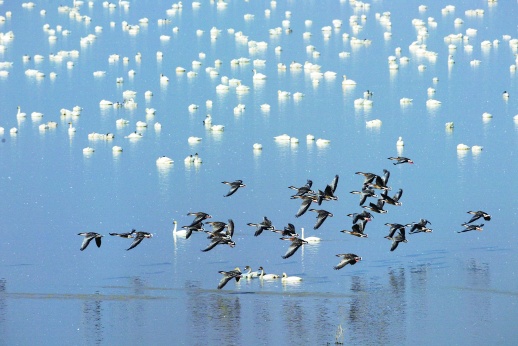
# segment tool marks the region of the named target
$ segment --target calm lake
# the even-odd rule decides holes
[[[518,338],[517,214],[518,130],[518,26],[518,1],[512,0],[442,1],[197,1],[37,1],[30,3],[0,0],[0,279],[0,345],[50,344],[55,345],[265,345],[488,345],[516,345]],[[374,213],[362,239],[339,231],[352,229],[350,214],[365,211],[358,203],[364,177],[355,172],[371,172],[380,176],[389,171],[390,198],[402,188],[401,206],[385,204],[386,213]],[[188,239],[172,232],[194,221],[188,213],[204,211],[213,217],[204,221],[234,222],[233,247],[223,244],[203,253],[212,241],[198,231]],[[324,190],[338,174],[337,199],[311,203],[310,209],[323,209],[333,214],[316,230],[317,214],[310,210],[296,218],[302,200],[289,198],[310,178],[313,191]],[[301,237],[317,236],[321,241],[305,244],[290,257],[282,259],[291,244],[269,230],[256,237],[252,223],[260,223],[266,216],[278,231],[292,223]],[[299,276],[301,281],[242,279],[217,288],[223,272],[247,266],[280,275]],[[411,234],[392,252],[387,223],[411,224],[424,218],[433,231]],[[473,215],[466,212],[482,210],[492,215],[490,220],[474,220],[484,230],[461,232]],[[109,235],[134,230],[153,234],[128,252],[133,240]],[[347,252],[362,257],[361,261],[338,270],[333,269]],[[83,231],[103,235],[99,249],[93,240],[82,252]],[[230,182],[240,179],[245,185],[226,198]],[[389,157],[409,157],[414,163],[393,164]],[[156,163],[164,155],[174,163]],[[197,155],[201,162],[186,160]],[[365,206],[377,199],[369,196]],[[274,139],[285,133],[287,140]]]

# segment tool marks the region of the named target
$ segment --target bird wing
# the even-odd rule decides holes
[[[302,215],[307,211],[310,206],[312,202],[312,199],[310,198],[303,198],[303,201],[296,215],[294,216],[299,217]]]
[[[387,186],[390,176],[390,171],[386,170],[386,169],[383,170],[384,174],[384,175],[382,179],[384,187],[385,186]]]
[[[226,197],[231,196],[233,194],[239,189],[240,186],[241,185],[232,183],[230,184],[231,188],[227,194],[223,196]]]
[[[350,260],[350,259],[344,257],[340,262],[339,264],[333,267],[336,270],[338,270],[342,268],[348,264]]]
[[[286,259],[292,256],[302,244],[303,243],[296,242],[292,242],[292,243],[288,249],[285,255],[281,257],[284,259]]]
[[[335,192],[338,184],[339,176],[340,175],[335,175],[335,176],[330,185],[331,188],[333,193]]]
[[[213,238],[213,239],[207,248],[202,250],[204,252],[210,251],[212,249],[221,242],[221,238]]]
[[[234,223],[232,219],[230,219],[228,220],[227,229],[227,235],[231,235],[229,236],[232,237],[234,233]]]
[[[395,239],[393,239],[392,244],[390,251],[393,251],[397,248],[399,244],[399,240]]]
[[[321,212],[319,212],[318,215],[316,223],[313,228],[316,229],[318,229],[323,223],[329,215],[329,213],[325,211]]]
[[[225,275],[220,281],[218,287],[216,288],[221,289],[233,278],[231,276],[227,276],[225,272],[224,276]]]
[[[399,189],[397,193],[393,196],[393,201],[394,199],[397,203],[401,197],[403,193],[403,190],[401,189]]]
[[[143,236],[137,236],[130,246],[127,250],[127,251],[132,249],[134,248],[141,243],[144,238]]]
[[[103,238],[99,237],[95,237],[95,241],[98,248],[99,247],[100,249],[101,245],[101,239]]]
[[[82,245],[80,249],[82,251],[88,246],[90,242],[90,241],[94,238],[90,236],[86,236],[83,240]]]

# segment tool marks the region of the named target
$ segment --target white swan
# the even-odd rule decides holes
[[[203,138],[192,136],[191,135],[188,139],[188,142],[191,143],[196,143],[201,141],[202,139]]]
[[[304,236],[304,228],[301,228],[301,238],[309,243],[313,243],[320,242],[321,240],[321,238],[315,236],[311,236],[306,238]]]
[[[299,282],[302,281],[302,278],[297,276],[289,276],[285,273],[282,274],[282,279],[281,279],[283,283],[295,282]]]
[[[112,148],[112,152],[115,153],[119,153],[123,151],[122,147],[118,146],[113,146]]]
[[[264,274],[264,270],[263,267],[259,267],[258,271],[260,271],[260,274],[257,276],[261,279],[266,280],[271,280],[278,279],[279,277],[279,275],[275,274]]]
[[[134,139],[138,139],[143,137],[142,134],[138,133],[136,131],[126,136],[125,137],[125,138]]]
[[[174,237],[179,237],[186,238],[187,234],[187,230],[186,229],[182,229],[178,230],[177,227],[177,221],[175,220],[173,221],[174,227],[172,232]]]
[[[470,148],[469,146],[462,143],[457,145],[457,150],[469,150]]]
[[[276,136],[273,138],[277,141],[289,141],[291,138],[292,137],[287,134],[284,134]]]
[[[399,147],[404,146],[404,142],[401,136],[400,136],[396,143],[397,144],[395,145]]]
[[[258,143],[254,143],[253,145],[253,149],[256,150],[262,150],[263,147],[262,144]]]
[[[263,73],[258,73],[254,68],[253,70],[254,74],[253,76],[253,80],[265,80],[267,78],[266,75],[262,74]]]
[[[203,162],[202,158],[198,156],[198,153],[195,153],[193,162],[195,163],[193,164],[201,164]]]
[[[26,113],[21,112],[21,107],[19,106],[16,108],[18,109],[17,113],[17,117],[26,117]]]
[[[69,126],[68,130],[69,134],[72,134],[76,132],[75,126],[74,128],[72,122],[69,122]]]
[[[156,164],[159,165],[167,165],[172,164],[175,162],[170,158],[165,156],[161,156],[163,157],[159,157],[156,161]]]
[[[355,86],[356,84],[357,83],[353,80],[349,79],[347,79],[346,75],[343,75],[343,78],[342,85],[347,86]]]

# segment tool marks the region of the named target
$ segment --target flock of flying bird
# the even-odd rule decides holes
[[[367,172],[356,172],[355,174],[363,176],[364,180],[361,189],[349,193],[361,195],[359,205],[364,209],[363,212],[347,214],[352,220],[351,230],[342,230],[341,232],[362,238],[369,237],[365,232],[367,223],[374,218],[372,213],[386,214],[385,204],[396,206],[402,206],[400,200],[403,194],[403,189],[399,189],[393,196],[389,196],[389,191],[393,190],[388,184],[391,172],[384,168],[383,175]],[[232,218],[227,221],[205,221],[213,217],[209,214],[204,212],[190,212],[186,215],[195,216],[190,224],[182,227],[182,234],[187,239],[195,232],[205,232],[210,240],[209,246],[200,251],[207,252],[219,245],[227,245],[233,248],[236,244],[232,238],[234,234],[235,227]],[[297,192],[290,198],[303,200],[295,216],[300,217],[308,211],[315,212],[317,220],[313,228],[318,229],[332,213],[324,209],[316,209],[310,208],[314,202],[320,207],[324,201],[335,201],[339,198],[335,194],[340,176],[335,175],[331,183],[327,185],[324,190],[312,190],[313,180],[307,180],[306,184],[300,187],[288,186]],[[247,225],[255,228],[254,236],[259,236],[264,231],[270,231],[281,235],[281,240],[290,241],[290,245],[282,258],[286,259],[290,257],[302,246],[308,242],[307,238],[296,233],[295,226],[290,223],[281,230],[275,228],[271,220],[264,216],[262,221],[257,223],[247,223]],[[385,223],[389,228],[389,234],[384,237],[393,242],[389,251],[394,251],[400,243],[407,243],[406,234],[406,228],[409,234],[426,233],[431,233],[432,229],[427,226],[432,223],[423,218],[418,221],[407,224],[391,223]],[[263,279],[277,279],[277,275],[264,273],[264,269],[260,267],[260,272],[251,272],[251,268],[247,266],[248,273],[242,273],[239,267],[229,271],[219,271],[223,276],[217,288],[221,289],[232,279],[238,281],[243,277],[250,278],[257,277]],[[457,233],[461,233],[475,230],[482,231],[484,224],[472,224],[481,217],[488,222],[491,218],[490,214],[483,211],[467,211],[474,216],[469,220],[461,225],[465,228]],[[131,250],[140,244],[144,238],[152,238],[152,233],[133,230],[127,233],[108,233],[112,236],[134,239],[127,250]],[[341,259],[334,269],[339,270],[348,264],[353,265],[362,260],[360,256],[350,253],[336,254]],[[82,252],[93,239],[100,248],[102,235],[94,232],[78,233],[85,238],[80,249]],[[228,197],[237,192],[239,188],[246,186],[241,179],[232,182],[222,181],[231,188],[223,197]],[[407,163],[414,164],[411,159],[399,156],[387,158],[394,161],[394,165]],[[289,277],[283,272],[282,281],[301,281],[300,277]],[[370,202],[366,206],[367,198],[377,198],[376,203]],[[204,225],[211,225],[212,231],[205,230]],[[177,222],[174,220],[175,228],[173,232],[176,232]]]

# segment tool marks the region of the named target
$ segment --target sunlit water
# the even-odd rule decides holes
[[[13,1],[0,2],[0,16],[13,15],[0,22],[0,34],[14,33],[0,42],[0,63],[8,75],[0,77],[0,125],[5,129],[0,146],[1,240],[0,245],[0,344],[144,344],[294,344],[321,345],[338,342],[349,344],[512,344],[518,338],[515,327],[518,286],[514,268],[517,261],[516,183],[518,131],[517,76],[509,67],[516,63],[517,3],[513,1],[464,1],[448,12],[446,1],[371,2],[368,8],[352,1],[256,2],[229,1],[226,6],[204,0],[198,9],[185,1],[181,10],[172,11],[172,2],[130,1],[130,7],[106,8],[98,1],[78,7],[82,20],[56,8],[56,2],[40,1],[31,9]],[[402,207],[386,206],[388,214],[378,215],[367,226],[368,238],[358,238],[339,232],[352,226],[348,213],[361,212],[357,196],[348,193],[361,188],[362,177],[353,174],[358,171],[380,173],[390,169],[391,194],[403,188]],[[192,222],[188,212],[206,211],[217,221],[235,220],[235,248],[220,245],[204,254],[209,239],[197,233],[187,240],[172,236],[173,219],[181,226]],[[321,205],[335,215],[314,231],[315,213],[294,218],[301,201],[291,199],[290,185],[300,186],[312,178],[314,188],[322,189],[339,173],[338,199]],[[290,258],[281,259],[289,244],[267,230],[257,238],[248,222],[258,223],[267,215],[278,229],[290,222],[323,240],[319,243],[305,245]],[[222,276],[217,271],[263,266],[266,272],[301,276],[304,281],[294,284],[254,279],[229,282],[222,290],[215,289]],[[432,221],[433,234],[406,235],[409,242],[390,252],[386,222],[410,223],[422,218]],[[469,218],[468,210],[485,210],[493,216],[481,232],[456,233]],[[110,237],[109,232],[127,232],[133,229],[154,233],[154,237],[125,252],[132,240]],[[122,103],[124,90],[136,91],[137,108],[100,108],[101,99]],[[290,70],[291,61],[321,64],[321,72],[336,71],[336,78],[317,77],[306,70]],[[243,93],[215,91],[223,76],[238,79],[251,90]],[[82,253],[79,232],[94,231],[105,235],[100,249],[93,243]],[[363,261],[336,272],[337,254],[351,252],[363,257]],[[242,179],[247,185],[225,199],[228,187],[220,182]],[[409,48],[423,27],[421,41],[436,59]],[[268,47],[254,49],[227,30],[231,28]],[[226,130],[214,133],[202,123],[208,113]],[[372,90],[373,107],[354,106],[365,90]],[[416,164],[393,165],[386,157],[402,155],[412,158]],[[136,130],[136,121],[147,121],[140,140],[123,138]],[[275,142],[274,137],[285,133],[300,139],[298,144]],[[459,143],[484,146],[480,153],[456,150]],[[115,134],[112,141],[87,139],[91,132]],[[308,133],[331,141],[327,146],[305,141]],[[62,116],[59,110],[82,106],[80,116]],[[204,163],[184,165],[184,157],[198,153]],[[156,158],[166,155],[175,161],[172,166],[156,166]],[[49,55],[74,50],[79,54],[55,61]],[[122,29],[122,21],[141,26],[136,35]],[[449,34],[468,34],[469,40],[444,40]],[[343,74],[357,83],[356,87],[342,87]],[[39,125],[55,120],[57,128],[40,131]],[[253,69],[268,76],[265,81],[253,81]],[[28,68],[44,72],[43,78],[26,76]],[[399,69],[389,70],[388,56],[395,56]],[[193,77],[175,71],[178,65],[198,74]],[[368,128],[365,121],[381,119],[381,127]],[[429,97],[442,102],[437,108],[425,105]],[[343,26],[321,31],[339,18]],[[231,59],[249,58],[251,63],[231,64]],[[372,40],[370,44],[352,44],[353,38]],[[46,24],[55,31],[56,41],[50,41]],[[91,33],[97,36],[88,44],[79,41]],[[396,150],[397,137],[403,136],[404,149]],[[220,75],[210,76],[205,68],[214,66]],[[278,98],[278,90],[291,92],[290,98]],[[115,126],[119,118],[130,120],[128,126]],[[203,138],[199,143],[188,143],[190,135]],[[112,154],[114,144],[123,147],[122,153]],[[94,147],[95,153],[83,155],[84,147]],[[409,105],[399,104],[403,97],[414,99]],[[111,54],[120,54],[119,61],[109,62]],[[264,66],[252,64],[255,59],[267,60]],[[160,73],[170,78],[168,83],[160,83]],[[446,130],[445,122],[454,122],[453,131]],[[264,145],[261,151],[253,150],[254,142]],[[43,118],[30,117],[32,112],[43,112]],[[17,105],[27,117],[16,117]],[[246,105],[242,112],[233,111],[238,104]],[[107,72],[103,77],[92,76],[98,70]],[[281,28],[280,33],[272,36],[269,29]],[[155,115],[145,114],[150,107],[157,109]],[[77,130],[69,136],[69,121]],[[348,19],[357,14],[357,27]],[[213,27],[222,31],[211,39]],[[494,116],[483,121],[484,111]],[[306,49],[311,44],[320,55]],[[289,66],[279,71],[278,62]],[[421,18],[423,26],[411,24]],[[158,19],[171,20],[159,26]],[[148,25],[138,22],[146,16]],[[480,46],[487,39],[492,46]],[[267,102],[270,111],[260,109]]]

